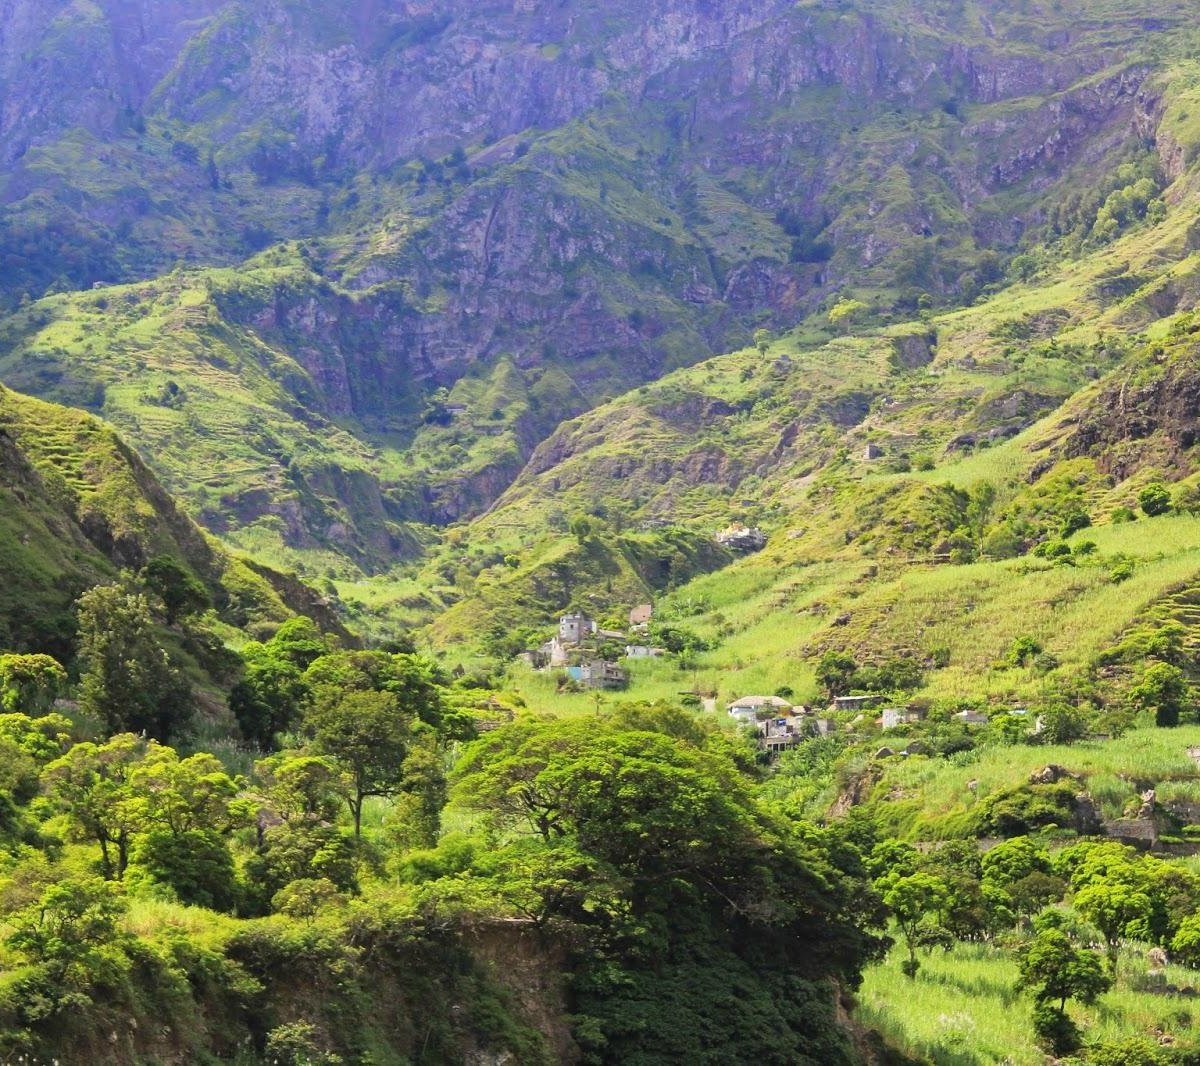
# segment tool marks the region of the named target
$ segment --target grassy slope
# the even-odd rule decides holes
[[[69,659],[73,627],[73,601],[86,587],[116,576],[121,568],[137,569],[157,555],[170,555],[187,565],[208,588],[233,639],[245,639],[244,629],[266,632],[296,612],[310,613],[334,629],[339,625],[327,606],[295,580],[243,560],[218,544],[181,511],[143,463],[106,424],[82,412],[53,405],[5,389],[0,392],[0,428],[5,478],[0,505],[0,612],[6,621],[5,646],[46,651]]]
[[[1085,460],[1064,461],[1063,445],[1105,392],[1148,365],[1144,353],[1194,301],[1196,260],[1188,249],[1197,176],[1188,169],[1164,193],[1170,209],[1161,224],[1136,223],[1114,242],[1089,244],[973,307],[920,322],[870,327],[849,338],[832,338],[810,325],[774,340],[765,356],[752,350],[714,359],[634,391],[562,427],[540,450],[521,479],[445,556],[451,561],[487,545],[537,558],[547,531],[578,510],[648,522],[665,516],[703,533],[738,517],[760,522],[774,535],[767,551],[673,592],[664,603],[721,646],[700,659],[701,687],[718,688],[723,696],[790,685],[799,695],[814,696],[809,661],[829,644],[851,647],[868,658],[947,647],[951,664],[930,677],[932,695],[985,691],[998,698],[1034,696],[1043,682],[1026,671],[991,671],[1016,634],[1039,635],[1068,672],[1084,663],[1145,608],[1200,575],[1200,525],[1186,516],[1120,526],[1105,524],[1114,507],[1135,503],[1138,489],[1165,465],[1157,438],[1131,445],[1140,459],[1122,477]],[[1095,541],[1098,553],[1076,568],[1055,567],[1034,558],[934,566],[936,542],[966,518],[947,486],[967,490],[983,482],[995,491],[990,524],[1009,514],[1047,515],[1067,493],[1089,511],[1097,525],[1074,539]],[[936,337],[932,363],[914,370],[895,364],[896,339],[908,335]],[[655,664],[646,678],[646,693],[666,693],[692,677]],[[461,603],[454,610],[486,620],[489,607],[469,588],[442,590]],[[933,469],[907,473],[887,472],[896,455],[927,456]],[[1118,585],[1109,574],[1116,559],[1134,559],[1134,577]],[[884,447],[885,461],[864,464],[858,456],[869,439]],[[1101,283],[1131,277],[1120,299]],[[1175,143],[1178,121],[1168,117],[1162,143]],[[1187,335],[1170,349],[1190,360]],[[850,624],[832,628],[831,621],[848,610]]]
[[[894,951],[886,964],[868,970],[855,1015],[858,1022],[877,1028],[892,1046],[922,1061],[944,1066],[1040,1066],[1048,1059],[1031,1038],[1032,1000],[1012,991],[1018,974],[1011,954],[987,945],[959,944],[951,951],[922,956],[919,976],[912,982],[900,972],[903,951]],[[1139,986],[1149,967],[1143,955],[1127,952],[1122,958],[1119,984],[1091,1007],[1072,1006],[1071,1014],[1095,1042],[1128,1040],[1135,1037],[1156,1039],[1160,1031],[1184,1037],[1193,1033],[1193,1013],[1186,999],[1168,998]],[[1166,981],[1181,988],[1196,987],[1195,971],[1171,965],[1166,968]]]

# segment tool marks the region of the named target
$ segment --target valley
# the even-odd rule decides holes
[[[1182,1066],[1197,1059],[1200,924],[1200,21],[1183,0],[754,0],[750,3],[502,0],[0,2],[0,1060],[142,1064],[765,1063],[895,1066]]]

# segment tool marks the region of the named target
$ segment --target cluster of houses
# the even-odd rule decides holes
[[[885,732],[922,721],[925,713],[920,709],[904,707],[880,707],[886,698],[877,694],[835,697],[823,716],[817,715],[811,707],[793,704],[778,696],[744,696],[727,706],[729,715],[744,725],[756,729],[760,751],[773,755],[785,751],[813,737],[825,736],[836,729],[832,714],[857,713],[850,723],[851,727],[871,721]],[[985,713],[973,710],[963,710],[954,715],[954,719],[969,727],[987,725],[991,718]],[[919,754],[925,749],[921,742],[915,741],[901,754]],[[892,750],[884,748],[880,753],[895,754]]]
[[[602,629],[596,621],[581,613],[571,613],[560,618],[557,634],[549,641],[521,657],[533,668],[545,671],[563,671],[570,681],[587,690],[608,690],[624,688],[628,683],[628,672],[614,660],[613,647],[623,647],[622,659],[647,659],[662,656],[665,652],[648,644],[648,627],[653,615],[653,605],[645,604],[635,607],[629,614],[630,632]]]

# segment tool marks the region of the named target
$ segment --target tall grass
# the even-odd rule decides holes
[[[1032,999],[1014,992],[1018,970],[1012,953],[989,945],[959,944],[946,954],[939,951],[921,958],[921,969],[911,981],[899,970],[904,953],[897,948],[886,961],[867,972],[855,1014],[856,1020],[879,1031],[894,1046],[917,1059],[942,1066],[1042,1066],[1048,1060],[1034,1041],[1031,1021]],[[1072,1004],[1069,1011],[1091,1041],[1115,1041],[1164,1031],[1182,1039],[1194,1037],[1200,1013],[1191,1000],[1147,990],[1145,952],[1129,949],[1120,961],[1118,985],[1090,1008]],[[1200,981],[1198,972],[1172,966],[1167,969],[1166,982],[1179,988],[1195,988]]]

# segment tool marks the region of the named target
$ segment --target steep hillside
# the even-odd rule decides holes
[[[41,402],[5,389],[0,394],[0,441],[3,475],[0,532],[4,552],[0,586],[0,617],[4,619],[3,644],[8,649],[51,653],[66,662],[73,656],[75,598],[94,584],[115,578],[121,569],[139,570],[156,557],[173,556],[204,583],[223,620],[235,627],[264,633],[296,613],[310,614],[332,630],[345,633],[330,607],[296,580],[231,555],[181,512],[139,458],[104,424],[86,414]]]
[[[37,301],[9,320],[4,378],[26,391],[95,409],[118,425],[201,520],[236,543],[321,575],[379,571],[418,553],[432,526],[476,515],[502,494],[557,425],[638,384],[745,343],[756,328],[788,328],[840,300],[850,327],[857,307],[903,320],[922,308],[966,301],[1001,282],[1009,259],[1055,233],[1086,240],[1108,192],[1145,178],[1154,190],[1186,163],[1186,139],[1146,150],[1168,102],[1187,95],[1171,84],[1173,57],[1189,47],[1187,7],[1096,5],[1013,11],[1007,5],[803,4],[769,0],[717,11],[689,0],[662,7],[516,4],[359,4],[334,13],[308,5],[92,5],[86,15],[48,0],[14,6],[0,48],[8,97],[0,146],[11,165],[0,180],[0,252],[10,301],[119,281],[136,283]],[[211,482],[211,449],[192,449],[195,437],[230,455]],[[105,41],[94,62],[76,62],[93,36]],[[533,464],[535,474],[563,443],[560,436]]]
[[[680,664],[634,664],[634,692],[665,697],[694,687],[727,696],[786,687],[816,699],[813,666],[824,651],[844,651],[869,664],[905,654],[924,664],[930,696],[986,692],[995,700],[1019,699],[1093,675],[1099,658],[1145,617],[1177,617],[1194,645],[1200,636],[1188,606],[1198,575],[1194,521],[1196,328],[1195,141],[1185,120],[1194,75],[1177,69],[1154,136],[1164,180],[1159,204],[1105,225],[1123,191],[1094,204],[1084,237],[1067,235],[1040,248],[1036,261],[1017,263],[1005,289],[964,309],[899,323],[864,309],[856,325],[812,317],[803,327],[667,376],[566,423],[541,445],[514,485],[435,560],[437,573],[450,574],[486,549],[522,561],[516,571],[485,570],[477,581],[448,586],[427,571],[439,605],[457,604],[432,630],[446,638],[451,617],[474,618],[473,633],[485,632],[500,589],[537,579],[552,544],[566,542],[569,519],[586,514],[600,537],[666,526],[709,537],[733,519],[760,525],[771,535],[766,550],[660,596],[662,611],[692,628],[713,648]],[[524,616],[530,622],[604,596],[582,578]],[[1010,669],[1005,660],[1014,639],[1033,636],[1053,659],[1046,670]],[[1163,480],[1180,501],[1174,518],[1139,514],[1141,490]],[[562,699],[536,677],[522,678],[541,706]]]

